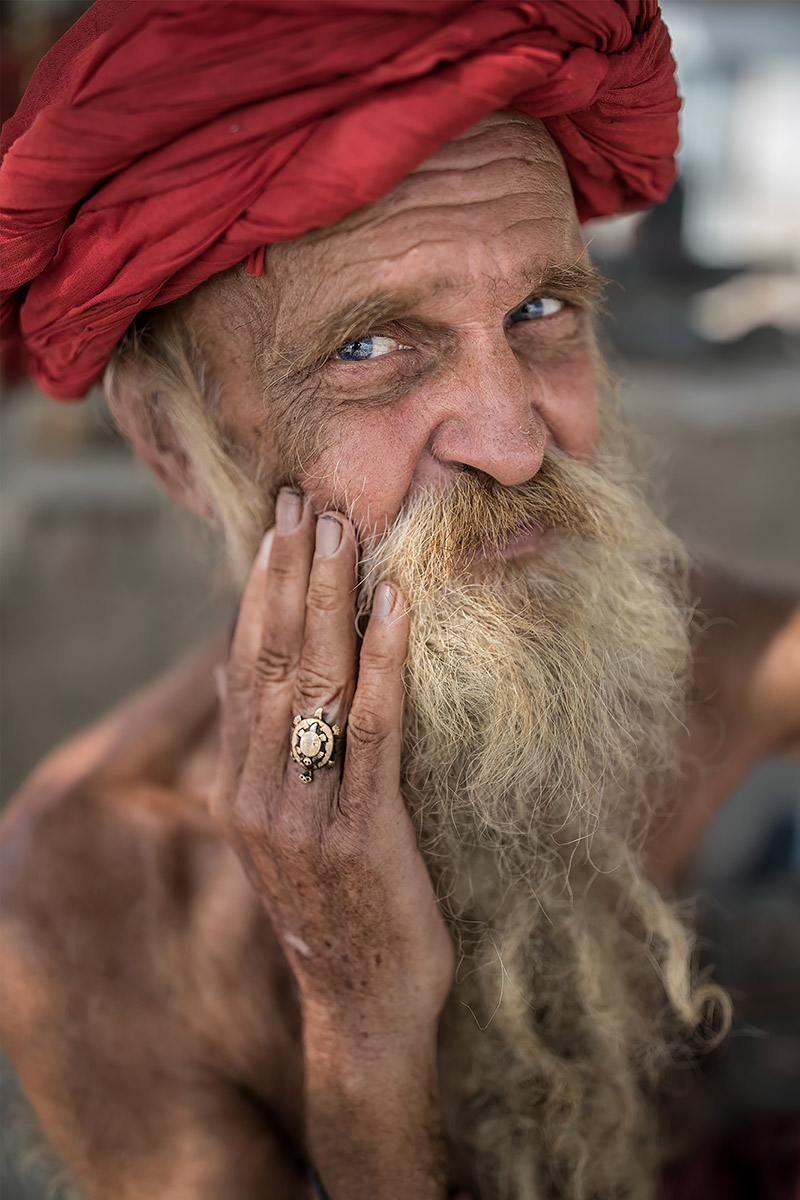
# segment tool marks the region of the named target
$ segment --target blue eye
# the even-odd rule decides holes
[[[373,338],[365,338],[348,343],[337,349],[336,354],[337,358],[344,361],[362,361],[367,360],[371,357],[373,350]]]
[[[339,361],[354,362],[367,361],[388,353],[395,349],[404,349],[394,338],[375,336],[366,336],[340,346],[335,352],[335,356]]]
[[[564,302],[551,297],[534,297],[522,305],[509,316],[508,320],[510,324],[533,321],[556,314],[564,308]]]

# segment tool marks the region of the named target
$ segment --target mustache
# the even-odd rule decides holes
[[[593,500],[589,484],[594,468],[548,451],[537,474],[519,485],[505,485],[477,472],[463,470],[447,488],[433,487],[412,498],[384,532],[362,535],[361,543],[362,600],[370,601],[376,585],[386,578],[399,583],[411,602],[427,597],[459,575],[479,553],[488,561],[502,561],[501,551],[510,538],[532,528],[559,529],[582,539],[602,538],[605,530],[601,512]]]

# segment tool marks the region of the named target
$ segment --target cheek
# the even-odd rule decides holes
[[[539,408],[554,442],[560,449],[575,457],[590,458],[594,452],[598,441],[600,393],[596,363],[590,351],[561,364],[552,364],[538,371],[543,390]]]
[[[411,485],[415,466],[425,438],[416,427],[412,406],[404,403],[372,411],[353,411],[353,415],[338,420],[328,439],[328,445],[304,477],[303,486],[316,509],[332,506],[341,511],[350,511],[358,527],[374,527],[396,516]]]

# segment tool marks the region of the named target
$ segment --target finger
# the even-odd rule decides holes
[[[257,711],[261,690],[274,685],[279,691],[282,681],[293,679],[303,635],[303,603],[308,574],[313,521],[308,504],[300,494],[291,489],[282,489],[277,498],[275,526],[266,536],[255,562],[244,593],[226,671],[227,699],[227,719],[223,724],[221,760],[224,764],[224,782],[233,787],[239,777],[250,749],[253,715]],[[268,696],[275,721],[280,721],[281,702],[272,691]],[[283,702],[283,725],[288,722],[289,696]]]
[[[249,739],[249,722],[254,664],[261,640],[268,564],[275,530],[270,528],[264,536],[251,569],[240,604],[228,658],[226,666],[216,668],[214,679],[220,701],[222,716],[216,790],[219,796],[225,795],[240,773],[246,756]]]
[[[360,656],[358,681],[348,721],[348,735],[341,807],[387,796],[396,796],[399,790],[404,694],[403,671],[408,639],[408,618],[403,597],[396,585],[384,581],[377,589]]]
[[[275,532],[268,563],[260,640],[254,660],[251,736],[257,726],[259,740],[273,769],[275,748],[288,737],[291,705],[304,637],[306,595],[313,552],[314,518],[309,504],[302,495],[291,489],[283,488],[277,498]]]
[[[352,525],[341,514],[325,513],[317,518],[314,557],[311,570],[306,601],[305,635],[293,706],[295,715],[310,717],[321,709],[324,721],[330,726],[344,726],[352,697],[356,671],[356,647],[355,614],[357,546]],[[334,795],[338,787],[339,772],[314,773],[315,791]],[[306,772],[300,764],[291,764],[289,778],[299,781]]]
[[[270,528],[264,536],[251,569],[240,604],[224,675],[223,687],[228,705],[248,711],[253,681],[254,665],[262,637],[268,567],[274,535],[274,528]]]
[[[326,708],[333,720],[345,720],[352,696],[356,666],[355,600],[356,594],[356,539],[351,523],[337,514],[327,513],[318,517],[315,550],[306,603],[306,631],[296,691],[298,711],[314,710],[318,705]]]

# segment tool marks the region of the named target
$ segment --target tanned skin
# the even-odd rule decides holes
[[[339,1061],[334,1079],[326,1078],[327,1060],[316,1062],[325,1132],[316,1147],[303,1099],[303,1036],[298,987],[258,895],[209,812],[213,793],[207,784],[219,755],[219,704],[211,670],[225,661],[227,646],[221,641],[46,759],[4,819],[2,843],[3,1041],[49,1138],[91,1195],[99,1197],[308,1197],[306,1162],[330,1138],[360,1156],[366,1148],[380,1154],[378,1117],[392,1115],[395,1067],[390,1056],[375,1056],[365,1077],[348,1080]],[[725,580],[734,604],[717,610],[706,639],[698,683],[705,694],[716,677],[713,702],[697,709],[689,749],[707,764],[690,782],[680,807],[652,850],[662,882],[677,874],[694,839],[734,782],[765,752],[797,749],[800,616],[785,600],[775,602]],[[369,1178],[374,1195],[403,1195],[395,1173]],[[436,1119],[425,1089],[411,1087],[417,1114],[435,1129]],[[348,1193],[333,1174],[323,1177],[332,1198]],[[248,594],[248,610],[267,572],[256,572]],[[384,1127],[387,1155],[395,1153],[397,1130]],[[742,723],[761,731],[762,742],[741,736]]]
[[[573,264],[582,253],[566,174],[540,127],[505,113],[450,144],[377,205],[275,254],[264,312],[272,347],[304,351],[304,320],[380,278],[390,290],[416,292],[402,331],[389,323],[375,332],[392,346],[352,374],[333,358],[295,386],[299,404],[318,402],[333,424],[303,494],[281,489],[275,523],[251,571],[231,648],[215,647],[52,756],[34,775],[5,818],[3,833],[3,1036],[8,1053],[56,1150],[97,1200],[250,1200],[309,1196],[307,1165],[312,1160],[332,1200],[440,1199],[464,1182],[442,1139],[436,1049],[438,1020],[452,980],[454,956],[399,790],[402,669],[408,624],[396,589],[376,605],[360,651],[354,633],[355,527],[337,509],[346,495],[361,525],[392,518],[415,489],[470,467],[508,484],[534,476],[549,443],[575,455],[590,454],[597,432],[597,393],[591,346],[574,311],[564,307],[536,336],[507,317],[526,301],[549,263]],[[651,853],[654,874],[668,884],[722,795],[758,757],[799,737],[800,635],[790,605],[699,583],[718,618],[698,647],[697,711],[686,759],[708,764],[688,776],[686,792]],[[196,321],[208,330],[229,434],[259,452],[268,486],[278,487],[287,466],[266,439],[250,326],[225,288],[197,304]],[[345,763],[304,786],[288,753],[291,717],[318,709],[349,730]],[[127,434],[181,502],[202,509],[199,483],[168,438],[149,439],[132,415]],[[221,711],[211,671],[223,663]]]

